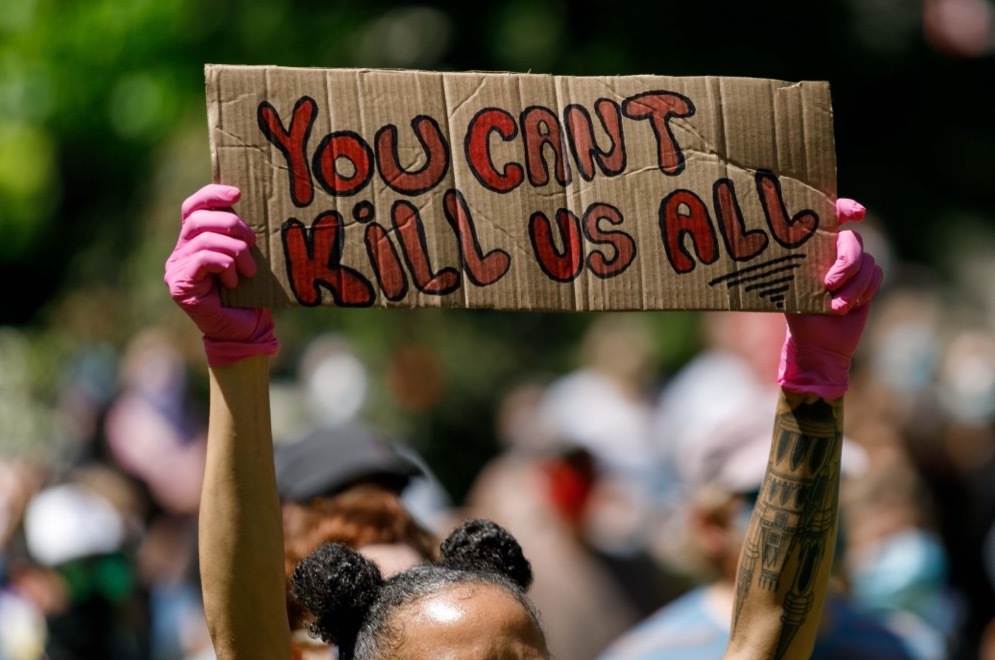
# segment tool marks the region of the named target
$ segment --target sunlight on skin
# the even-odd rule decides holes
[[[460,660],[464,659],[485,660],[547,660],[549,656],[541,630],[531,614],[512,596],[501,587],[485,584],[462,584],[444,590],[403,607],[395,613],[393,622],[401,629],[396,645],[388,659],[393,660],[441,660]]]
[[[425,604],[422,611],[425,617],[443,625],[455,623],[465,615],[465,611],[448,600],[445,601],[433,600]]]

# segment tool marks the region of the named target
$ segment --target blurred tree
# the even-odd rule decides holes
[[[938,27],[924,38],[921,3],[858,0],[683,3],[622,3],[606,0],[515,0],[503,3],[469,3],[452,0],[409,4],[380,0],[219,0],[209,4],[188,0],[12,0],[0,16],[0,270],[6,284],[0,322],[34,329],[38,353],[71,355],[73,341],[109,342],[120,347],[139,326],[164,322],[197,343],[161,288],[162,263],[173,243],[178,202],[209,176],[202,70],[204,62],[340,67],[361,66],[532,71],[579,75],[655,74],[757,76],[792,80],[828,79],[833,87],[841,193],[859,198],[876,213],[902,259],[933,264],[948,224],[963,216],[993,223],[986,182],[995,135],[984,96],[995,81],[990,49],[934,49]],[[439,357],[444,395],[438,405],[419,414],[416,427],[408,411],[378,407],[385,422],[405,427],[452,466],[450,485],[457,497],[481,460],[494,451],[491,410],[498,395],[526,373],[549,375],[568,368],[575,344],[591,319],[587,315],[499,314],[490,312],[289,310],[278,318],[287,354],[279,368],[288,369],[302,344],[314,333],[337,329],[355,338],[383,374],[398,347],[413,342]],[[655,314],[664,369],[677,367],[695,348],[694,315]]]

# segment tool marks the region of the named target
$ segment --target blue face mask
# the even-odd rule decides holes
[[[917,528],[895,534],[881,541],[877,548],[870,552],[855,564],[851,573],[852,592],[855,600],[868,609],[884,612],[899,610],[911,611],[924,617],[932,616],[934,605],[943,595],[946,585],[948,566],[946,554],[938,539],[932,534]]]

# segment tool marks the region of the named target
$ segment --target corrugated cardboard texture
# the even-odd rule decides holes
[[[526,74],[304,69],[208,65],[205,72],[214,180],[242,188],[236,212],[257,231],[259,275],[226,294],[226,304],[238,306],[320,305],[410,307],[422,306],[546,310],[718,309],[825,312],[829,302],[821,280],[834,258],[837,227],[833,122],[828,83],[710,77],[566,77]]]

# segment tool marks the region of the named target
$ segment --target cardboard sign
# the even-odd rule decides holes
[[[302,69],[208,65],[206,81],[214,180],[242,188],[236,212],[257,231],[259,275],[226,294],[226,304],[238,306],[427,306],[543,310],[723,309],[823,312],[829,308],[822,278],[835,256],[835,158],[829,84],[712,77],[564,77],[524,74]]]

